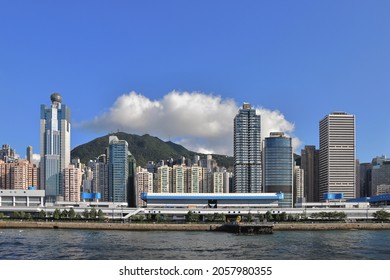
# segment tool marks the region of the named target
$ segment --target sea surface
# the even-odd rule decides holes
[[[0,229],[0,260],[153,260],[158,259],[173,260],[177,259],[182,260],[290,260],[390,260],[390,231],[386,230],[306,231],[276,231],[272,234],[266,235],[239,235],[221,232],[210,232],[126,231],[107,230],[27,229]]]

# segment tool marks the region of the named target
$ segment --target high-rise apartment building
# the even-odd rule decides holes
[[[345,199],[351,199],[356,197],[355,181],[356,176],[355,135],[355,116],[342,112],[333,112],[323,118],[320,122],[320,194],[320,198],[323,202],[323,194],[328,193],[343,193]]]
[[[224,193],[224,176],[225,172],[214,172],[213,175],[213,193]]]
[[[186,166],[184,165],[174,165],[173,168],[173,175],[172,173],[173,181],[173,193],[186,193],[187,191],[187,181],[188,183],[187,172],[188,170]]]
[[[192,165],[194,166],[188,167],[187,175],[188,173],[188,187],[187,192],[190,193],[200,193],[202,189],[203,170],[204,169],[196,164]]]
[[[107,202],[109,201],[109,180],[108,169],[107,158],[106,154],[101,154],[96,160],[92,161],[89,162],[88,165],[91,169],[93,173],[92,186],[92,192],[95,193],[100,193],[102,201]]]
[[[284,199],[279,202],[279,206],[289,208],[293,207],[293,158],[292,139],[289,137],[285,137],[282,132],[270,133],[270,137],[266,137],[264,143],[264,184],[265,192],[275,193],[280,192],[284,193]]]
[[[304,170],[299,166],[294,166],[294,192],[293,190],[294,196],[294,203],[301,203],[305,202],[304,182]]]
[[[62,96],[56,92],[51,95],[51,107],[49,108],[44,105],[41,105],[40,127],[40,154],[41,158],[40,165],[40,170],[41,174],[40,179],[41,189],[44,189],[46,193],[46,201],[54,201],[64,195],[62,187],[63,183],[63,171],[70,163],[70,134],[71,130],[70,117],[70,111],[68,107],[62,103]]]
[[[234,120],[234,191],[238,193],[257,193],[262,192],[262,167],[261,144],[261,117],[257,114],[255,109],[248,103],[244,103],[242,108],[239,111]]]
[[[109,158],[108,162],[109,170],[109,201],[114,202],[128,202],[128,194],[129,172],[129,168],[128,153],[129,155],[128,145],[127,141],[123,140],[119,140],[117,136],[109,136]]]
[[[313,145],[307,145],[301,151],[301,167],[304,171],[304,195],[307,202],[319,202],[320,197],[319,192],[319,150]]]
[[[31,187],[38,188],[39,184],[39,172],[37,166],[33,164],[31,164],[26,160],[21,160],[19,159],[12,162],[7,163],[1,160],[0,161],[0,189],[5,189],[26,190]]]
[[[136,171],[136,184],[138,191],[139,194],[144,193],[142,192],[153,193],[153,173],[148,172],[148,170],[137,166]],[[138,207],[142,207],[147,205],[146,202],[141,199],[140,195],[137,198],[137,203]]]
[[[64,197],[64,201],[73,202],[79,202],[80,200],[81,177],[81,170],[74,165],[71,164],[63,170],[64,177],[63,182]]]
[[[0,150],[0,160],[1,160],[7,163],[14,161],[16,159],[16,155],[15,150],[11,148],[9,144],[3,144],[1,149]]]
[[[163,165],[157,168],[157,185],[156,192],[161,193],[171,193],[172,191],[172,167],[171,167],[167,165]]]

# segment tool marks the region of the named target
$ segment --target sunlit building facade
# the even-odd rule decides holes
[[[63,171],[70,163],[70,135],[71,131],[70,112],[69,108],[63,104],[61,94],[55,93],[51,95],[51,108],[41,104],[40,129],[40,155],[41,159],[40,164],[40,188],[45,190],[46,196],[46,201],[53,202],[62,198],[64,194],[62,189],[63,183]]]
[[[238,193],[258,193],[263,191],[262,184],[262,172],[261,139],[261,117],[256,113],[256,109],[252,108],[251,104],[245,102],[234,119],[234,191]]]
[[[352,199],[356,197],[356,167],[355,144],[355,116],[344,112],[333,112],[323,118],[320,122],[319,176],[320,180],[320,200],[324,201],[323,194],[328,193],[343,193],[345,199]]]

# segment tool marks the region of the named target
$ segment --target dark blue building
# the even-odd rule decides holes
[[[280,192],[284,193],[284,199],[278,202],[280,207],[293,208],[293,155],[291,138],[285,137],[283,133],[278,132],[276,133],[271,133],[269,137],[265,138],[264,147],[264,182],[265,192],[270,193],[276,193]]]

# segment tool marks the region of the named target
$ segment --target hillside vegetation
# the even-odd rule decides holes
[[[97,138],[85,144],[80,145],[72,150],[71,155],[72,158],[80,158],[80,161],[85,164],[90,160],[96,159],[99,155],[104,154],[105,150],[109,145],[109,136],[115,135],[121,140],[125,140],[128,142],[130,151],[135,158],[138,166],[144,167],[148,161],[152,161],[157,162],[161,160],[167,160],[171,158],[175,160],[179,159],[183,156],[193,161],[194,155],[199,155],[201,159],[206,157],[206,155],[187,150],[186,148],[170,141],[165,142],[158,138],[147,134],[142,136],[132,134],[128,134],[123,132],[119,132]],[[233,164],[233,157],[222,155],[213,155],[213,157],[217,162],[219,166],[223,166],[227,168],[232,168]]]

